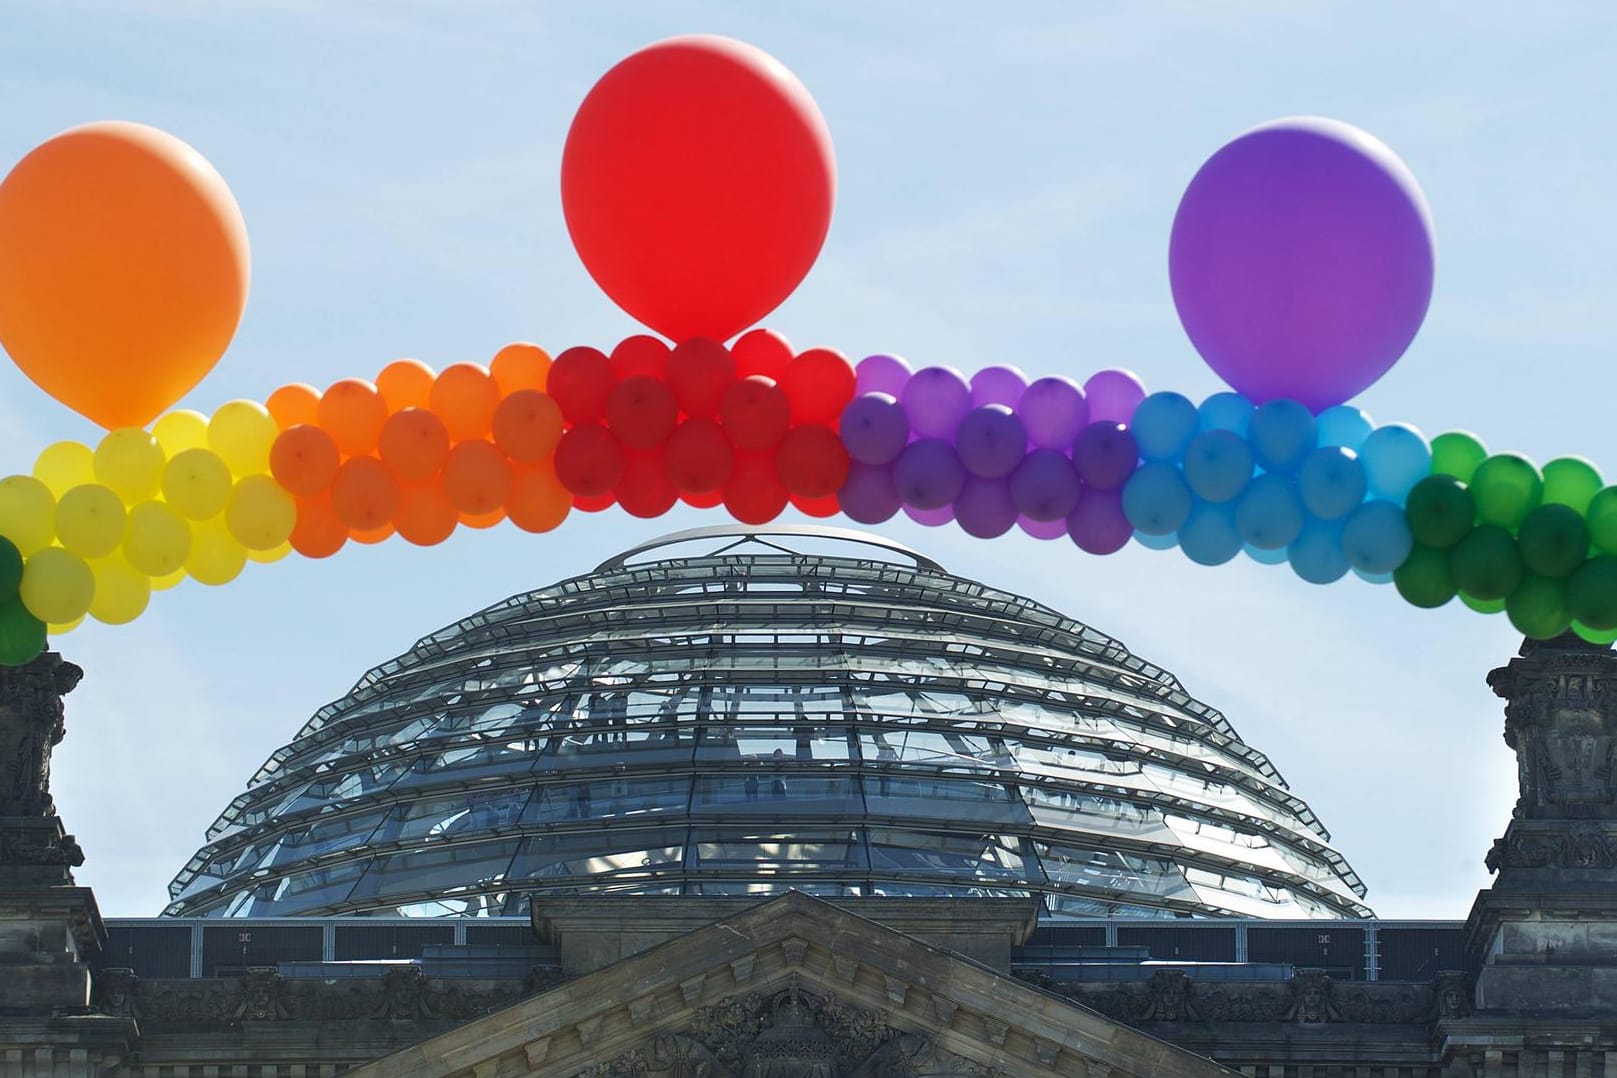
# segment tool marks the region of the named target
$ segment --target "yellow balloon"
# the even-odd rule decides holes
[[[108,557],[95,560],[91,564],[95,584],[94,595],[89,608],[89,614],[101,623],[114,625],[124,624],[134,620],[145,610],[150,600],[151,588],[149,576],[132,567],[119,553]]]
[[[85,614],[69,622],[62,624],[57,624],[51,623],[46,626],[48,636],[59,636],[67,634],[78,627],[85,619]]]
[[[81,617],[87,612],[94,597],[95,581],[92,571],[83,559],[60,547],[50,546],[37,551],[26,560],[19,592],[23,603],[33,615],[48,624],[67,624]]]
[[[279,427],[263,405],[246,399],[227,402],[215,412],[208,426],[208,446],[221,456],[237,477],[268,473],[270,450],[279,432]]]
[[[269,550],[258,550],[248,549],[246,553],[249,560],[259,563],[273,563],[283,559],[291,553],[292,549],[290,542],[285,542]]]
[[[162,415],[152,426],[152,433],[169,458],[189,449],[206,448],[208,443],[208,418],[195,410],[180,409]]]
[[[69,551],[86,559],[104,557],[116,549],[123,539],[126,517],[124,504],[117,494],[108,487],[92,483],[76,487],[63,494],[56,506],[55,527],[59,543]]]
[[[230,534],[248,550],[270,550],[288,541],[297,519],[296,501],[268,474],[244,477],[235,486],[226,509],[225,520]]]
[[[162,476],[162,495],[169,505],[191,520],[207,520],[219,515],[225,508],[232,490],[230,469],[222,458],[211,450],[201,448],[182,451],[167,463]]]
[[[0,534],[12,542],[25,557],[50,545],[55,538],[55,498],[44,483],[30,476],[11,476],[0,480]]]
[[[33,476],[44,483],[54,496],[59,498],[73,487],[96,482],[94,468],[94,453],[88,446],[78,442],[62,441],[49,446],[38,455],[33,468]]]
[[[184,518],[170,506],[160,501],[144,501],[129,510],[122,547],[124,556],[132,567],[150,577],[163,578],[176,574],[183,576],[185,563],[191,544],[191,531]]]
[[[173,588],[182,582],[188,576],[183,568],[161,577],[155,577],[151,579],[151,586],[153,591],[164,591]]]
[[[154,436],[140,428],[126,427],[109,432],[101,441],[93,454],[96,480],[114,491],[128,504],[154,496],[158,491],[166,457]]]
[[[235,578],[244,568],[246,557],[245,548],[230,534],[222,518],[191,523],[192,540],[191,549],[186,561],[186,571],[192,578],[205,585],[215,586],[227,583]]]

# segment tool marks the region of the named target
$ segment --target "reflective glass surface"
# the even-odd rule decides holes
[[[1193,699],[1175,678],[1101,633],[1026,599],[950,575],[928,559],[876,538],[821,528],[689,532],[609,560],[594,573],[508,599],[421,640],[408,652],[367,672],[347,696],[323,708],[254,775],[171,885],[171,916],[379,915],[452,916],[522,914],[530,895],[600,893],[768,894],[794,888],[826,895],[1041,895],[1049,918],[1123,916],[1364,917],[1363,887],[1310,810],[1219,712]]]

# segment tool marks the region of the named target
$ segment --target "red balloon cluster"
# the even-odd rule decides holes
[[[837,511],[836,493],[848,473],[848,458],[834,425],[855,391],[854,369],[847,359],[834,351],[816,348],[795,356],[784,338],[761,328],[743,335],[731,350],[711,339],[691,338],[672,349],[652,336],[629,337],[608,355],[589,347],[572,348],[555,357],[547,387],[566,425],[555,451],[554,470],[580,510],[596,511],[616,503],[632,515],[649,518],[663,514],[679,499],[698,507],[725,506],[740,522],[764,524],[790,504],[813,516],[830,516]]]

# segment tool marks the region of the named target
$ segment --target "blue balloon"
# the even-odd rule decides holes
[[[1368,583],[1375,585],[1384,585],[1390,583],[1394,580],[1393,572],[1379,573],[1369,573],[1356,568],[1352,570],[1356,576]]]
[[[1413,546],[1413,538],[1402,508],[1387,500],[1372,500],[1357,508],[1343,523],[1342,537],[1343,549],[1350,565],[1355,569],[1373,575],[1389,573],[1398,568],[1408,556]]]
[[[1313,415],[1300,403],[1286,399],[1274,399],[1256,408],[1251,418],[1248,436],[1257,464],[1267,472],[1293,472],[1316,445],[1316,426]]]
[[[1337,522],[1310,521],[1287,550],[1288,558],[1296,575],[1307,582],[1320,585],[1333,583],[1347,573],[1350,567],[1342,546],[1342,526]]]
[[[1371,497],[1387,500],[1402,505],[1412,487],[1431,472],[1431,455],[1429,446],[1419,430],[1404,424],[1390,424],[1376,429],[1366,438],[1359,453],[1365,467]]]
[[[1324,520],[1334,520],[1345,516],[1364,501],[1367,485],[1364,467],[1352,451],[1344,448],[1327,446],[1315,450],[1306,458],[1298,472],[1298,487],[1305,507],[1312,516]]]
[[[1225,430],[1245,438],[1248,432],[1250,419],[1255,407],[1251,401],[1239,393],[1225,391],[1214,394],[1203,401],[1198,410],[1200,428],[1204,430]]]
[[[1283,564],[1287,561],[1288,553],[1285,548],[1271,550],[1260,548],[1248,544],[1244,545],[1244,551],[1249,558],[1255,562],[1266,565],[1274,565]]]
[[[1146,548],[1159,551],[1172,549],[1178,545],[1178,536],[1176,532],[1172,532],[1165,535],[1152,535],[1136,530],[1133,537],[1135,541]]]
[[[1161,461],[1143,463],[1129,479],[1123,489],[1122,502],[1125,515],[1137,531],[1153,535],[1165,535],[1178,531],[1189,516],[1193,500],[1190,490],[1177,466]]]
[[[1220,429],[1200,432],[1192,439],[1184,452],[1184,475],[1191,489],[1200,499],[1215,503],[1228,502],[1240,494],[1252,477],[1254,462],[1250,447],[1240,436],[1230,431]]]
[[[1260,548],[1277,549],[1286,547],[1296,539],[1305,522],[1304,508],[1295,484],[1289,476],[1269,472],[1254,479],[1235,504],[1235,516],[1237,527],[1244,541]]]
[[[1198,413],[1195,405],[1182,395],[1172,392],[1157,392],[1146,397],[1137,407],[1129,424],[1141,459],[1175,461],[1180,458],[1198,426]]]
[[[1239,554],[1244,544],[1235,524],[1233,508],[1227,504],[1215,504],[1197,500],[1186,521],[1179,531],[1179,544],[1187,558],[1199,564],[1213,566],[1227,562]]]
[[[1372,418],[1361,409],[1344,403],[1323,410],[1316,418],[1319,445],[1345,448],[1357,452],[1374,427]]]

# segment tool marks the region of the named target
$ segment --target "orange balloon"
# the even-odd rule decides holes
[[[562,434],[563,418],[559,407],[551,397],[541,391],[530,389],[514,391],[500,402],[493,416],[492,429],[494,440],[503,453],[514,461],[537,461],[552,455]]]
[[[353,457],[342,464],[331,487],[331,506],[354,534],[372,531],[391,525],[399,504],[399,490],[397,481],[389,470],[375,457]]]
[[[475,529],[486,529],[494,527],[506,519],[506,513],[503,507],[484,513],[459,513],[459,522],[467,527]]]
[[[375,385],[362,379],[346,379],[332,384],[321,397],[317,412],[318,423],[332,436],[341,452],[347,456],[362,456],[374,450],[383,424],[387,417],[387,408]]]
[[[324,428],[303,424],[284,430],[273,443],[270,454],[270,470],[276,481],[290,493],[298,497],[313,497],[323,493],[331,486],[340,465],[340,456],[334,441]]]
[[[552,464],[548,460],[514,466],[506,506],[507,513],[512,523],[523,530],[533,533],[542,533],[555,529],[566,517],[571,509],[572,497],[556,476]]]
[[[406,408],[427,408],[435,375],[431,367],[419,360],[406,358],[397,360],[387,365],[378,375],[375,383],[383,398],[389,412],[395,413]]]
[[[301,424],[313,425],[318,422],[318,407],[320,394],[314,387],[303,383],[292,383],[281,387],[272,392],[264,404],[282,431]]]
[[[495,380],[503,397],[524,389],[544,390],[552,359],[542,348],[530,343],[518,342],[507,345],[496,354],[490,364],[490,373]]]
[[[375,529],[351,532],[351,537],[355,542],[368,545],[373,545],[384,541],[396,533],[396,528],[392,522]]]
[[[50,395],[107,429],[145,425],[195,387],[230,345],[246,303],[250,275],[248,238],[240,210],[222,176],[189,145],[157,129],[133,123],[107,122],[76,127],[47,141],[25,156],[0,184],[0,343],[26,375]]]
[[[378,443],[380,460],[400,479],[409,482],[419,482],[432,476],[441,466],[449,449],[449,435],[442,422],[433,412],[412,406],[390,416],[383,426]]]
[[[491,513],[502,506],[509,490],[511,471],[510,461],[492,444],[481,440],[464,441],[451,449],[442,467],[442,486],[449,500],[462,514],[479,516]]]
[[[329,495],[313,499],[297,499],[297,520],[289,539],[293,548],[306,557],[323,558],[335,554],[347,541],[350,529],[332,507]]]
[[[484,438],[490,433],[493,414],[499,402],[500,390],[485,368],[473,363],[457,363],[447,368],[437,376],[430,393],[430,408],[442,419],[453,442]]]
[[[403,485],[395,521],[398,534],[408,542],[421,546],[437,545],[449,537],[459,522],[459,515],[437,482]]]

